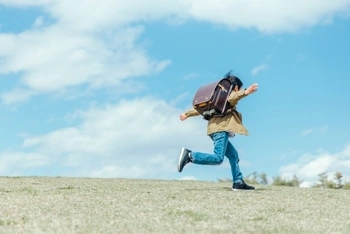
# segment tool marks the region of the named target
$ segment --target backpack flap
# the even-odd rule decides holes
[[[215,115],[220,115],[224,114],[227,101],[227,99],[232,89],[232,83],[227,79],[221,79],[221,80],[205,85],[199,88],[196,93],[193,99],[192,103],[194,107],[205,119],[209,119]]]
[[[215,94],[213,97],[213,107],[218,115],[224,114],[224,113],[226,110],[227,101],[228,97],[231,92],[232,88],[231,82],[227,79],[222,79],[217,86],[216,91],[215,89]]]

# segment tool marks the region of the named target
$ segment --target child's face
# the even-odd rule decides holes
[[[241,89],[240,88],[239,89],[237,84],[234,88],[234,91],[237,92]]]

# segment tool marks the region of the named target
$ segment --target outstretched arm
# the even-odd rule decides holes
[[[186,120],[188,117],[197,116],[201,114],[197,111],[198,110],[192,109],[190,110],[189,110],[185,112],[180,115],[180,119],[181,121]]]
[[[228,102],[233,106],[235,106],[238,102],[238,101],[244,97],[248,96],[248,95],[253,93],[257,91],[258,87],[258,84],[256,83],[254,83],[246,89],[237,91],[236,92],[232,91],[228,99]]]
[[[258,87],[258,85],[259,84],[255,83],[253,84],[246,89],[245,90],[245,94],[248,95],[257,91]]]

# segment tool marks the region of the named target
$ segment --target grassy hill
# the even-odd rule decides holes
[[[303,189],[295,187],[266,186],[258,185],[256,191],[230,191],[231,182],[175,181],[151,180],[111,179],[77,178],[45,177],[0,177],[0,233],[156,233],[350,233],[350,190],[320,189]]]

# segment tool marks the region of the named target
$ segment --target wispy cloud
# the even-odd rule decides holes
[[[301,134],[304,136],[305,136],[312,133],[313,130],[311,129],[307,129],[303,130]]]
[[[58,18],[61,23],[67,23],[65,26],[77,29],[90,30],[104,30],[108,27],[116,25],[127,25],[142,22],[160,20],[167,21],[174,25],[174,22],[181,23],[191,19],[225,25],[230,28],[254,28],[261,32],[268,33],[295,32],[302,28],[313,26],[319,24],[331,23],[335,14],[345,13],[349,13],[349,1],[345,0],[324,1],[314,0],[310,0],[297,3],[293,1],[276,0],[272,0],[262,4],[260,0],[238,1],[222,0],[219,5],[216,0],[181,0],[175,1],[165,0],[161,1],[157,0],[148,0],[147,3],[136,0],[129,0],[127,5],[121,0],[99,2],[92,0],[86,0],[84,3],[84,10],[78,11],[80,5],[80,1],[62,0],[1,0],[0,5],[5,5],[19,7],[24,7],[28,6],[41,7],[51,14]],[[231,14],[233,11],[240,12],[240,14]],[[254,7],[259,3],[259,7]]]
[[[310,153],[301,155],[297,161],[288,165],[284,166],[280,168],[280,172],[283,177],[290,178],[294,175],[297,175],[303,182],[302,186],[306,187],[315,184],[318,180],[318,176],[320,173],[327,172],[329,176],[333,176],[335,172],[341,172],[344,176],[344,178],[350,179],[350,143],[342,151],[338,152],[332,153],[322,150],[317,150],[315,154]]]
[[[304,136],[308,135],[312,133],[326,133],[328,130],[328,126],[322,126],[324,127],[312,128],[304,129],[301,133],[302,136]]]
[[[224,25],[230,28],[254,28],[258,31],[265,33],[293,32],[305,27],[319,24],[325,16],[330,18],[340,12],[349,10],[349,4],[345,1],[326,1],[312,0],[299,3],[274,0],[259,7],[254,6],[262,0],[255,0],[243,2],[224,0],[219,4],[215,1],[190,0],[168,1],[151,0],[144,2],[137,0],[129,0],[127,4],[122,0],[108,1],[86,0],[81,11],[81,2],[68,0],[0,0],[0,6],[18,7],[24,10],[27,6],[40,8],[46,16],[35,20],[30,28],[18,33],[0,31],[0,74],[16,74],[19,78],[12,88],[1,94],[2,101],[7,104],[21,102],[40,94],[49,95],[63,92],[78,87],[93,89],[116,87],[118,91],[125,90],[131,78],[162,72],[171,62],[166,58],[159,59],[149,55],[142,37],[145,29],[142,24],[155,21],[182,22],[194,20]],[[182,111],[171,106],[162,99],[145,97],[136,100],[124,100],[114,104],[83,110],[78,114],[78,124],[64,128],[59,128],[37,136],[25,135],[22,147],[16,147],[16,151],[0,151],[0,174],[31,175],[28,166],[36,171],[48,166],[63,165],[68,175],[111,177],[121,176],[126,177],[156,176],[163,178],[175,171],[179,145],[185,144],[194,148],[211,151],[212,143],[202,131],[206,126],[205,121],[187,120],[185,124],[178,121],[178,116]],[[265,63],[252,70],[254,76],[269,68]],[[194,78],[196,74],[192,73],[188,78]],[[234,10],[242,14],[231,14]]]
[[[252,76],[257,76],[260,72],[268,70],[270,67],[268,65],[264,64],[263,64],[259,66],[258,66],[254,68],[253,68],[251,72]]]
[[[318,131],[324,133],[326,133],[328,130],[328,126],[325,126],[320,128],[319,127]]]
[[[189,80],[194,79],[200,76],[199,75],[198,73],[188,73],[190,74],[186,74],[183,78],[185,80]]]
[[[290,157],[294,157],[293,158],[297,155],[298,151],[294,149],[289,149],[287,150],[281,154],[279,158],[280,160],[284,160]]]
[[[260,0],[254,0],[241,2],[224,0],[219,4],[212,0],[207,1],[193,0],[166,1],[150,0],[145,3],[141,3],[137,0],[129,0],[127,5],[121,0],[99,2],[92,0],[85,0],[84,5],[84,10],[75,10],[81,8],[79,1],[63,0],[27,0],[0,0],[0,6],[21,7],[37,7],[46,14],[45,18],[39,17],[32,23],[32,27],[18,33],[0,33],[0,55],[1,59],[0,74],[20,73],[19,81],[14,88],[28,91],[32,95],[27,95],[17,99],[12,97],[18,92],[9,90],[2,101],[7,103],[19,101],[41,94],[49,95],[59,93],[77,87],[84,87],[96,89],[114,87],[119,87],[121,82],[125,82],[135,77],[152,74],[160,72],[170,64],[170,60],[166,58],[160,60],[150,56],[141,39],[144,30],[143,23],[155,21],[162,21],[171,25],[175,21],[184,23],[189,20],[205,21],[211,23],[224,25],[230,29],[241,28],[253,28],[263,33],[269,33],[294,32],[300,29],[323,23],[326,18],[330,23],[332,18],[336,14],[349,11],[349,1],[331,1],[321,2],[317,0],[310,0],[297,4],[292,1],[275,0],[262,5],[258,9],[253,5],[260,4]],[[263,64],[253,69],[252,73],[253,77],[268,69],[268,65]],[[241,14],[231,14],[234,10]],[[60,37],[60,43],[56,42]]]
[[[43,25],[44,24],[44,20],[42,16],[38,17],[35,21],[33,25],[35,27],[39,27]]]
[[[181,180],[194,181],[198,179],[192,176],[184,176],[182,177],[181,177],[177,180]]]
[[[65,93],[70,96],[69,90],[76,90],[80,88],[94,90],[117,87],[132,81],[136,77],[162,72],[171,62],[167,59],[159,61],[149,56],[145,47],[136,43],[145,29],[141,26],[118,27],[108,24],[112,21],[105,22],[105,32],[96,33],[97,28],[91,28],[87,29],[81,25],[79,19],[67,19],[69,13],[60,12],[58,21],[49,25],[45,24],[44,18],[38,17],[30,28],[20,33],[0,33],[0,56],[1,60],[0,69],[0,74],[17,74],[18,83],[10,90],[5,91],[1,96],[2,103],[9,104],[23,101],[37,95],[56,95],[60,93]],[[68,11],[74,4],[61,5]],[[57,43],[57,38],[60,38],[60,43]],[[91,1],[90,8],[94,5]],[[119,92],[123,91],[119,88]]]
[[[71,176],[118,177],[138,178],[143,177],[172,178],[175,172],[177,175],[176,162],[181,145],[211,151],[210,139],[200,130],[206,127],[206,122],[190,119],[185,122],[180,121],[178,117],[182,110],[170,106],[163,100],[153,97],[146,97],[132,100],[122,100],[118,103],[98,106],[72,113],[67,118],[73,119],[77,122],[81,122],[69,127],[59,129],[40,135],[23,134],[23,142],[22,147],[18,147],[17,151],[8,151],[0,152],[0,174],[17,175],[29,175],[31,170],[35,170],[37,175],[45,167],[53,167],[57,165],[63,165],[65,170],[59,173]]]

